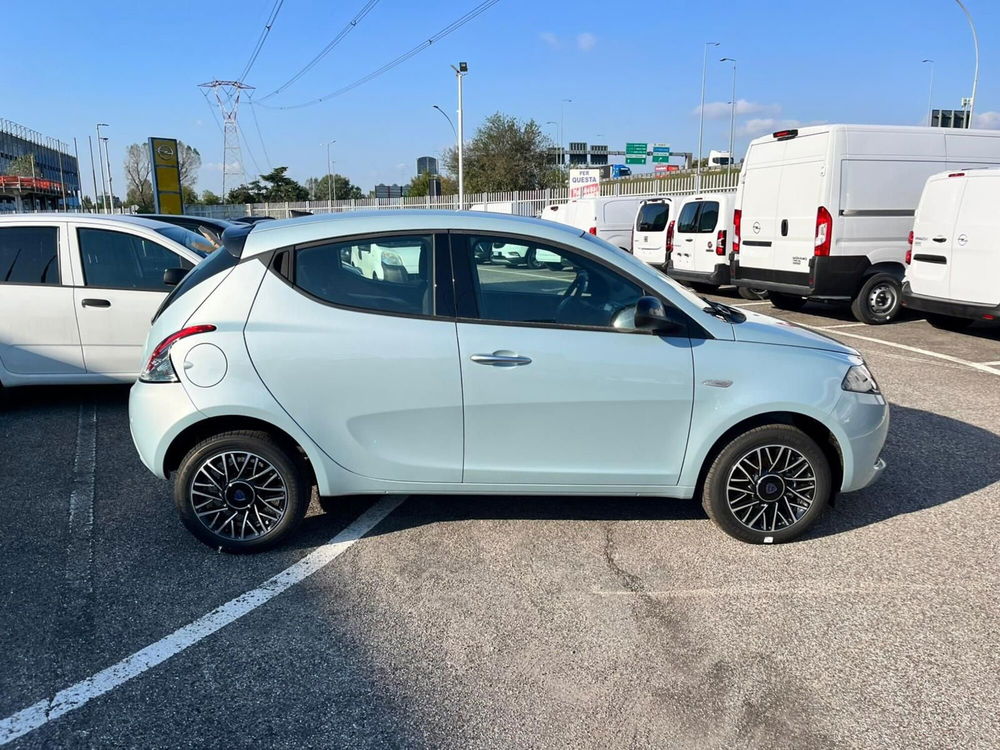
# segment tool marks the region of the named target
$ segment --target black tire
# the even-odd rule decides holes
[[[533,249],[529,249],[526,256],[525,262],[525,266],[530,269],[541,269],[544,264],[536,259],[536,251]]]
[[[738,287],[738,293],[740,297],[746,300],[759,300],[768,298],[768,294],[767,290],[747,287]]]
[[[773,307],[784,310],[793,311],[797,311],[802,309],[808,300],[804,297],[781,293],[771,292],[769,295],[769,299]]]
[[[927,321],[935,328],[948,331],[961,331],[966,329],[974,323],[974,319],[965,318],[929,313],[926,316]]]
[[[725,533],[741,541],[756,544],[787,542],[799,536],[815,523],[827,505],[831,494],[832,475],[826,456],[815,441],[796,427],[782,424],[773,424],[752,429],[729,442],[714,459],[705,477],[702,492],[702,503],[707,514]],[[765,470],[756,480],[740,479],[747,458],[763,465]],[[790,491],[794,484],[808,496],[809,480],[793,478],[797,471],[802,476],[812,475],[814,488],[808,504]],[[768,461],[777,456],[776,463],[781,464],[785,455],[796,461],[785,474],[767,465]],[[804,469],[795,457],[796,453],[809,465]],[[754,494],[739,490],[740,485],[755,489]],[[757,460],[759,450],[768,455],[767,459]],[[779,525],[778,517],[790,523]],[[777,453],[778,446],[789,453]]]
[[[880,325],[888,323],[895,319],[901,308],[901,295],[902,291],[900,281],[894,276],[887,273],[875,273],[866,280],[850,305],[852,313],[857,320],[870,325]]]
[[[701,282],[691,282],[690,287],[698,292],[705,294],[713,294],[719,291],[719,285]]]
[[[334,496],[318,496],[318,503],[323,513],[328,514],[336,512],[342,504],[342,498]]]
[[[310,488],[305,478],[306,472],[301,460],[290,454],[266,433],[260,431],[241,430],[222,433],[202,441],[191,449],[181,462],[174,483],[175,504],[181,520],[191,533],[208,546],[230,552],[257,552],[273,547],[289,536],[301,522],[310,502]],[[240,453],[253,456],[240,464]],[[237,515],[231,522],[224,519],[231,514]],[[245,532],[248,526],[255,534],[251,537]],[[221,533],[229,527],[233,533]],[[260,471],[268,472],[258,479]],[[212,529],[221,520],[221,525]]]
[[[558,271],[562,270],[562,263],[549,262],[551,263],[545,263],[546,268],[551,271]]]

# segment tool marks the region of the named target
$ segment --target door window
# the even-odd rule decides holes
[[[572,251],[536,243],[524,238],[510,239],[488,236],[453,236],[453,246],[459,254],[458,267],[471,269],[471,290],[459,282],[457,301],[460,316],[499,322],[632,329],[634,325],[634,306],[644,292],[640,286],[594,260]],[[495,254],[491,263],[483,262],[480,249],[485,245],[518,249],[517,260],[513,262]]]
[[[58,227],[7,227],[0,229],[0,283],[43,284],[60,284],[58,257]]]
[[[665,230],[669,215],[669,204],[664,202],[658,202],[656,203],[648,203],[641,206],[637,219],[636,230],[640,232],[661,232]]]
[[[677,233],[693,233],[698,231],[697,215],[700,204],[699,202],[691,202],[685,204],[682,208],[678,217],[676,229]]]
[[[163,282],[164,270],[172,268],[191,269],[193,264],[162,245],[139,236],[123,232],[101,229],[79,228],[77,233],[86,286],[95,287],[160,291],[168,291],[172,288]]]
[[[430,282],[430,274],[433,239],[431,235],[410,235],[327,243],[299,249],[295,257],[295,282],[298,287],[325,302],[371,311],[417,315],[432,315],[433,286]]]
[[[678,233],[710,233],[714,231],[718,223],[719,211],[719,203],[715,201],[692,201],[683,207],[679,216],[677,229]]]

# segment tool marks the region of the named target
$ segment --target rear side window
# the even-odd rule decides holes
[[[45,284],[60,284],[58,257],[58,227],[8,227],[0,229],[0,283]]]
[[[698,218],[698,232],[703,233],[713,232],[717,226],[719,214],[719,203],[715,201],[703,201],[701,205]]]
[[[665,203],[649,203],[641,206],[637,217],[636,230],[642,232],[660,232],[665,230],[669,216],[669,204]]]
[[[294,275],[296,286],[325,302],[368,311],[414,315],[432,315],[433,286],[431,280],[432,235],[407,235],[335,242],[298,249],[295,256]]]
[[[697,217],[700,203],[696,202],[685,203],[681,210],[677,220],[676,231],[679,233],[693,233],[698,231]]]
[[[677,232],[682,233],[709,233],[715,230],[719,216],[719,203],[715,201],[694,201],[684,205],[680,213],[677,224]]]

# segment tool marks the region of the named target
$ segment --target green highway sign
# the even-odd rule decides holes
[[[631,142],[626,144],[626,155],[636,155],[644,157],[647,155],[647,150],[648,144],[644,142],[640,143],[636,142]]]
[[[670,148],[669,144],[655,143],[652,146],[652,161],[655,163],[668,163],[670,159]]]
[[[645,165],[647,161],[646,156],[630,156],[626,155],[625,163],[628,164]]]

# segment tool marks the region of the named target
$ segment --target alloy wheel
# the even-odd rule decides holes
[[[221,537],[243,541],[259,538],[267,534],[279,524],[288,509],[288,494],[284,479],[272,464],[257,454],[245,451],[228,451],[213,455],[204,461],[195,473],[189,490],[189,500],[196,518],[207,530]]]
[[[801,452],[787,445],[769,445],[752,449],[736,461],[728,476],[726,487],[726,499],[733,517],[743,526],[754,531],[777,531],[793,525],[805,515],[815,499],[817,485],[815,468]]]

